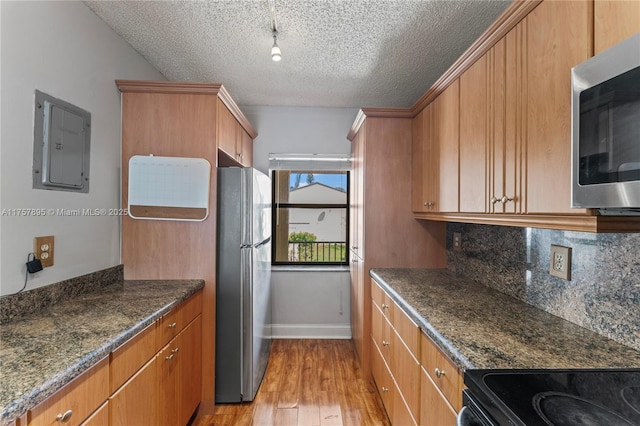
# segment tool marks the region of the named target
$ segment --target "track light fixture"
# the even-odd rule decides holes
[[[277,62],[282,59],[282,53],[277,43],[277,36],[278,32],[277,29],[277,25],[275,5],[275,0],[268,0],[270,16],[271,20],[271,27],[273,39],[273,45],[271,51],[271,56],[273,61]]]
[[[274,42],[271,51],[271,56],[273,61],[277,62],[281,60],[282,56],[281,51],[277,44],[277,31],[273,31],[273,36]]]

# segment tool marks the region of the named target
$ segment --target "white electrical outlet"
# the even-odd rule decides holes
[[[551,245],[550,268],[550,275],[558,277],[567,280],[571,280],[571,248],[555,245]]]

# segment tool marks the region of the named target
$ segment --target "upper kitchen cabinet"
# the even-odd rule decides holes
[[[458,212],[458,165],[459,143],[459,83],[457,79],[448,87],[430,104],[413,119],[412,165],[413,203],[413,211],[417,213],[422,212]]]
[[[460,172],[459,183],[460,211],[467,213],[487,213],[487,189],[488,185],[487,166],[487,151],[488,137],[487,132],[488,80],[487,59],[485,55],[476,61],[460,78],[460,138],[459,161]]]
[[[218,163],[222,166],[242,166],[249,167],[252,165],[253,145],[253,140],[255,133],[251,127],[248,131],[229,109],[221,99],[218,99],[217,118],[217,135],[218,147],[221,152]]]
[[[594,53],[597,54],[605,50],[621,41],[630,37],[640,31],[640,1],[636,0],[595,0],[594,5]]]
[[[239,126],[253,139],[256,135],[255,131],[221,84],[185,83],[162,81],[133,81],[117,80],[117,85],[122,93],[122,206],[128,206],[129,159],[135,155],[201,158],[207,160],[212,166],[209,184],[209,216],[203,221],[142,220],[122,216],[121,233],[121,260],[125,266],[124,279],[203,279],[205,283],[202,306],[202,377],[208,377],[202,383],[202,401],[214,401],[215,312],[217,171],[219,149],[227,143],[220,139],[232,137],[235,145]],[[236,165],[241,163],[230,157]]]
[[[413,211],[416,218],[435,220],[598,232],[627,232],[640,230],[640,220],[636,217],[598,215],[595,210],[571,208],[571,68],[590,58],[597,51],[637,32],[640,27],[640,2],[595,0],[547,1],[515,1],[496,21],[418,101],[409,111],[413,114]],[[453,102],[457,96],[451,94],[449,107],[442,107],[448,91],[456,92],[454,82],[458,83],[457,106]],[[444,156],[443,149],[452,149]]]
[[[590,58],[592,51],[592,1],[544,1],[526,17],[526,51],[525,55],[527,100],[526,105],[526,134],[527,190],[526,213],[577,214],[587,212],[582,209],[571,209],[571,81],[570,76],[571,68]]]
[[[403,110],[365,109],[360,111],[348,136],[352,143],[352,169],[350,175],[351,207],[349,221],[351,251],[350,256],[351,263],[352,333],[358,355],[366,378],[370,374],[371,336],[371,294],[368,275],[370,269],[376,267],[446,267],[445,240],[445,223],[439,222],[415,221],[412,212],[411,168],[412,120]]]

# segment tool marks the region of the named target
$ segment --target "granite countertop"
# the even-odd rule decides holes
[[[476,282],[447,270],[409,269],[375,269],[369,274],[387,290],[391,297],[452,360],[461,370],[474,369],[593,368],[640,368],[640,352]]]
[[[0,331],[0,374],[1,378],[0,397],[1,425],[9,424],[106,356],[113,350],[204,286],[203,280],[153,280],[149,281],[122,281],[56,304],[40,311],[2,324]]]

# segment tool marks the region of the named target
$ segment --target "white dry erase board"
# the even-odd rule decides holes
[[[180,220],[187,221],[202,221],[207,218],[209,211],[209,193],[211,166],[207,159],[195,158],[148,156],[137,155],[131,157],[129,161],[128,202],[128,213],[130,217],[137,219]]]

